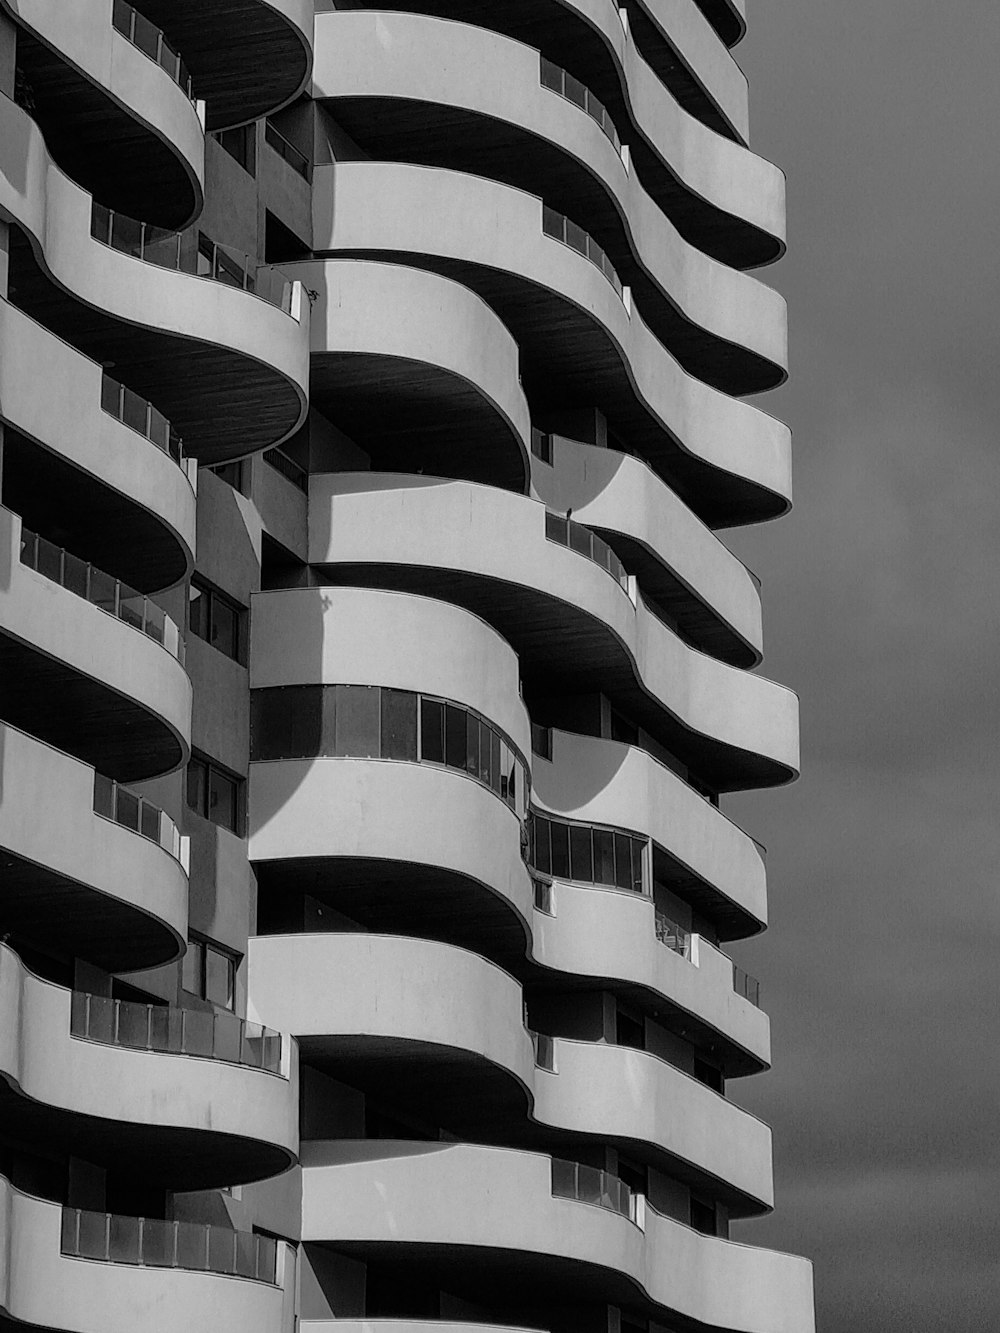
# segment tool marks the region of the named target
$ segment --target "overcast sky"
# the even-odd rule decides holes
[[[741,1238],[807,1254],[815,1260],[819,1333],[983,1333],[1000,1328],[1000,811],[997,792],[1000,527],[1000,339],[997,328],[1000,251],[1000,6],[980,0],[748,0],[750,33],[736,52],[750,79],[752,145],[788,174],[789,256],[763,275],[789,299],[792,381],[761,403],[793,425],[796,508],[790,517],[731,540],[765,581],[765,673],[796,687],[802,698],[803,779],[783,792],[732,799],[728,806],[769,844],[771,931],[735,951],[761,979],[772,1022],[774,1073],[730,1087],[774,1126],[777,1208],[773,1218],[738,1229]]]

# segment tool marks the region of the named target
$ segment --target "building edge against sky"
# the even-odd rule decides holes
[[[761,988],[724,951],[766,927],[765,851],[720,808],[726,792],[788,783],[799,767],[796,697],[762,676],[761,587],[717,533],[781,516],[790,504],[790,436],[749,397],[784,380],[785,305],[758,272],[784,252],[783,177],[747,147],[747,87],[732,50],[746,27],[740,0],[397,0],[394,11],[352,0],[92,0],[0,0],[0,1326],[92,1333],[211,1329],[213,1333],[456,1333],[476,1326],[557,1333],[812,1333],[812,1274],[807,1260],[730,1242],[729,1225],[773,1206],[770,1130],[727,1095],[771,1062]]]

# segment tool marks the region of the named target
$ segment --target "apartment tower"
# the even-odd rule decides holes
[[[0,0],[0,1325],[86,1333],[691,1333],[811,1333],[811,1270],[804,1260],[735,1243],[729,1225],[772,1207],[771,1134],[728,1095],[771,1059],[758,986],[724,951],[766,925],[763,849],[719,808],[725,793],[789,782],[798,765],[796,698],[761,676],[761,588],[719,531],[780,517],[790,501],[788,430],[747,399],[785,378],[785,305],[755,272],[783,253],[783,178],[747,148],[747,87],[732,50],[745,31],[742,0],[238,0]]]

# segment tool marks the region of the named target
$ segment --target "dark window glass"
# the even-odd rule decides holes
[[[208,809],[207,814],[210,820],[220,826],[234,832],[238,832],[238,812],[237,783],[213,767],[209,772]]]
[[[712,1236],[716,1235],[716,1210],[714,1204],[692,1194],[690,1202],[690,1223],[694,1229],[704,1234]]]
[[[631,865],[631,840],[627,835],[615,832],[614,837],[615,874],[614,882],[618,888],[631,889],[632,884]]]
[[[204,964],[204,947],[200,941],[194,940],[189,940],[188,947],[182,961],[182,988],[190,993],[201,995],[203,988]]]
[[[224,1008],[233,1009],[235,1000],[235,965],[232,957],[209,947],[206,951],[205,978],[205,1000]]]
[[[379,690],[374,687],[337,685],[336,689],[335,740],[335,752],[338,756],[361,757],[377,757],[379,752]]]
[[[552,864],[551,859],[550,823],[547,819],[536,816],[534,820],[535,840],[535,867],[544,873],[551,873]]]
[[[466,715],[466,770],[472,777],[478,777],[479,773],[481,746],[480,725],[479,718],[471,713]]]
[[[502,742],[497,732],[491,732],[490,783],[493,789],[498,795],[501,791],[501,750]]]
[[[416,693],[386,688],[381,691],[381,754],[383,758],[405,760],[417,760],[417,736]]]
[[[336,728],[337,706],[337,692],[335,687],[324,687],[321,691],[319,722],[319,753],[325,756],[336,756]]]
[[[487,786],[491,785],[491,748],[493,735],[492,730],[485,721],[480,720],[480,758],[478,774],[480,780]]]
[[[615,884],[614,865],[614,841],[612,832],[608,830],[595,828],[593,832],[594,854],[594,876],[595,882],[610,886]]]
[[[641,839],[631,839],[632,889],[639,894],[643,891],[643,856],[645,844]]]
[[[594,869],[592,839],[592,829],[584,826],[570,826],[570,877],[576,881],[594,882]]]
[[[236,608],[216,596],[213,600],[210,642],[215,647],[233,659],[238,658],[238,634],[239,620]]]
[[[444,763],[444,705],[439,701],[423,698],[421,702],[421,759],[429,762]]]
[[[448,766],[465,770],[467,762],[467,738],[466,715],[464,710],[450,704],[445,706],[445,761]]]
[[[616,1043],[621,1046],[625,1046],[637,1049],[645,1049],[645,1033],[643,1020],[619,1009],[616,1014]]]
[[[509,770],[507,776],[507,789],[506,798],[509,805],[514,809],[516,802],[516,780],[517,764],[512,751],[509,760]]]
[[[552,860],[551,873],[557,877],[568,878],[570,874],[569,851],[569,829],[567,825],[559,822],[550,821]]]
[[[323,690],[313,686],[289,686],[253,691],[251,705],[251,758],[256,761],[311,757],[321,752],[321,714]]]
[[[186,796],[188,806],[200,814],[205,815],[207,808],[207,795],[208,781],[207,764],[193,757],[189,764],[187,772],[187,789]]]

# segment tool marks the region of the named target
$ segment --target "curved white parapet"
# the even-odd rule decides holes
[[[790,484],[789,429],[757,408],[714,389],[684,371],[633,308],[631,312],[601,270],[575,250],[543,232],[543,201],[519,190],[464,173],[397,163],[346,162],[317,169],[314,175],[315,249],[360,254],[379,251],[411,256],[417,265],[427,256],[502,273],[566,304],[589,327],[595,326],[606,341],[606,361],[601,371],[658,425],[660,450],[680,450],[708,468],[728,475],[719,480],[746,483],[748,502],[755,489],[764,490],[771,510],[787,508]],[[740,321],[752,312],[735,309]],[[706,476],[703,488],[711,492],[711,480]]]
[[[812,1333],[812,1267],[806,1260],[706,1236],[647,1207],[640,1214],[641,1227],[616,1211],[552,1194],[552,1159],[538,1154],[470,1145],[386,1142],[354,1144],[319,1142],[302,1145],[302,1240],[342,1244],[459,1247],[509,1256],[512,1278],[525,1253],[574,1265],[580,1275],[602,1285],[610,1303],[648,1301],[654,1321],[659,1310],[737,1333]],[[562,1281],[573,1281],[563,1269]]]
[[[791,691],[690,649],[639,601],[634,603],[618,582],[592,560],[545,539],[545,508],[539,503],[489,487],[392,474],[339,473],[314,476],[311,484],[309,561],[313,565],[411,566],[428,570],[451,571],[529,589],[588,617],[626,659],[640,689],[687,733],[723,747],[733,775],[748,764],[740,756],[753,756],[754,783],[787,781],[798,769],[798,701]]]
[[[486,621],[452,604],[427,597],[370,589],[309,587],[261,592],[252,597],[250,687],[257,688],[331,683],[374,685],[429,694],[470,707],[501,728],[514,742],[524,757],[530,754],[530,722],[521,696],[517,656],[508,643]]]
[[[332,392],[344,394],[348,377],[343,359],[388,361],[405,377],[407,364],[417,391],[428,370],[440,373],[458,389],[474,392],[484,416],[489,417],[502,442],[503,471],[521,478],[520,490],[526,487],[531,429],[530,412],[520,381],[518,345],[510,332],[486,302],[460,283],[432,272],[372,260],[336,258],[287,264],[284,269],[314,295],[310,333],[314,398],[323,399],[318,379],[330,357],[334,364]],[[465,447],[473,464],[479,448],[477,422],[470,418]],[[427,429],[430,434],[442,426],[431,417]],[[358,438],[364,444],[363,423]]]
[[[102,409],[102,368],[0,297],[0,419],[118,494],[123,505],[139,506],[164,528],[164,540],[172,540],[177,548],[175,563],[178,583],[191,571],[195,541],[196,496],[186,469],[156,444]],[[38,366],[45,366],[45,392],[37,392],[36,374]]]
[[[578,821],[609,825],[645,834],[698,878],[758,922],[766,921],[766,874],[763,860],[754,840],[669,769],[641,749],[606,739],[553,730],[551,763],[536,758],[532,767],[534,805],[543,811]]]
[[[640,7],[677,54],[692,78],[709,98],[735,135],[745,144],[749,136],[749,92],[746,76],[730,51],[695,0],[639,0]],[[641,55],[643,45],[641,41],[637,45]]]
[[[72,6],[53,5],[47,0],[0,0],[0,7],[54,51],[73,69],[81,72],[89,82],[102,89],[140,125],[170,149],[188,177],[190,195],[185,216],[178,218],[178,227],[188,225],[202,210],[204,181],[204,118],[183,87],[163,68],[112,26],[111,0],[73,0]]]
[[[524,923],[531,919],[532,888],[521,854],[521,826],[516,814],[499,796],[463,773],[435,766],[374,759],[322,758],[251,763],[249,785],[249,858],[254,863],[322,858],[387,861],[434,868],[479,884],[505,902]]]
[[[0,507],[0,630],[68,668],[72,674],[100,683],[101,688],[134,703],[145,716],[160,741],[157,760],[149,756],[148,775],[167,773],[185,763],[190,753],[192,687],[181,661],[183,646],[177,626],[167,618],[163,623],[162,642],[21,562],[22,528],[20,517]],[[115,733],[114,719],[108,717],[104,724],[110,737]],[[122,728],[130,724],[123,717]]]
[[[665,574],[689,590],[690,602],[713,619],[712,646],[704,645],[703,649],[732,661],[739,655],[738,665],[755,665],[762,655],[762,621],[760,592],[747,568],[642,460],[614,450],[551,435],[552,467],[532,458],[532,492],[553,513],[562,514],[571,510],[575,520],[595,530],[620,534],[642,547]],[[639,587],[655,601],[664,581],[654,574],[638,574]],[[725,639],[725,651],[717,644],[721,636]],[[694,630],[687,637],[697,639]]]
[[[287,1050],[285,1076],[220,1059],[110,1045],[72,1035],[73,992],[45,981],[27,969],[13,950],[0,943],[0,1074],[22,1097],[49,1109],[149,1130],[149,1149],[162,1142],[157,1133],[164,1130],[183,1131],[189,1140],[201,1139],[201,1152],[211,1156],[213,1136],[226,1136],[259,1145],[259,1174],[269,1174],[294,1161],[298,1146],[298,1120],[293,1047]]]
[[[620,88],[634,127],[658,161],[687,195],[689,205],[696,209],[703,200],[708,211],[726,213],[734,236],[760,253],[755,262],[769,262],[783,254],[785,231],[785,182],[780,169],[749,151],[745,146],[720,135],[683,109],[646,62],[621,18],[619,7],[604,0],[560,0],[561,5],[601,39],[616,70]],[[318,14],[316,24],[317,68],[321,68],[325,27],[339,21],[335,14]],[[490,17],[470,6],[468,20],[490,26]],[[628,126],[616,126],[623,139],[629,139]],[[431,3],[422,3],[417,7],[423,12],[433,8]],[[706,51],[711,39],[707,37],[702,49]]]
[[[772,1205],[770,1130],[754,1117],[653,1053],[594,1042],[554,1039],[554,1072],[535,1067],[530,1035],[522,1023],[522,989],[515,979],[478,955],[442,942],[391,936],[332,934],[260,937],[250,942],[251,1004],[260,1021],[322,1044],[357,1038],[442,1047],[501,1069],[526,1091],[531,1118],[537,1123],[602,1141],[626,1140],[650,1146],[721,1182],[742,1198],[745,1211],[759,1211]],[[469,1127],[474,1135],[475,1103],[466,1106]],[[337,977],[336,988],[324,983],[327,977]]]
[[[95,813],[95,774],[93,768],[6,724],[0,723],[0,849],[45,871],[53,882],[68,886],[69,897],[79,896],[78,909],[50,925],[77,935],[78,955],[94,959],[114,947],[114,970],[153,966],[180,956],[187,929],[188,878],[181,860],[160,844]],[[111,944],[108,915],[118,922],[118,944]],[[39,811],[51,812],[46,818],[39,818]]]
[[[59,1205],[22,1193],[0,1177],[0,1286],[0,1310],[16,1322],[76,1333],[176,1333],[177,1327],[221,1333],[293,1333],[290,1298],[294,1285],[294,1263],[291,1249],[279,1243],[276,1284],[220,1274],[167,1267],[146,1267],[128,1263],[82,1260],[62,1253],[63,1208]]]
[[[324,23],[314,79],[315,93],[335,98],[398,98],[436,106],[506,124],[553,146],[600,182],[620,220],[625,242],[647,281],[632,297],[666,345],[694,373],[702,356],[705,373],[712,369],[714,344],[696,350],[706,334],[751,354],[760,376],[767,361],[773,381],[779,382],[787,368],[787,325],[784,299],[757,279],[710,258],[678,234],[600,125],[578,105],[541,84],[537,50],[481,27],[412,15],[345,12],[335,25]],[[493,213],[493,206],[463,197],[460,201],[450,172],[442,172],[436,187],[451,202],[442,212],[460,219],[474,232],[473,214]],[[572,220],[590,232],[595,228],[584,204]],[[337,169],[337,210],[341,207],[342,169]],[[482,175],[491,175],[487,159]]]
[[[254,365],[265,368],[284,391],[287,427],[261,443],[276,444],[294,431],[304,418],[309,376],[309,327],[304,308],[291,315],[252,294],[216,281],[146,263],[94,240],[91,234],[91,197],[54,165],[39,127],[9,99],[0,95],[0,164],[17,163],[17,169],[0,171],[0,217],[25,229],[51,280],[74,297],[125,325],[138,326],[164,338],[164,349],[180,339],[238,359],[249,383],[254,382]],[[247,410],[245,424],[249,439],[251,424],[259,430],[260,406]],[[227,397],[224,407],[228,418],[244,423],[244,416]]]

